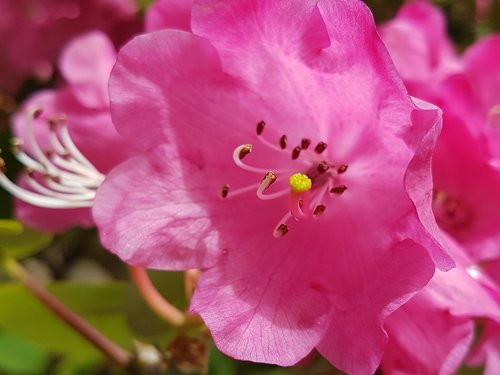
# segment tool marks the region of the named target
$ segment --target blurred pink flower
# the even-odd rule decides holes
[[[0,184],[9,185],[12,193],[22,200],[16,200],[16,216],[25,223],[37,228],[54,231],[60,231],[75,225],[87,227],[93,225],[89,207],[92,203],[95,190],[102,182],[105,173],[134,152],[134,148],[118,135],[111,121],[107,91],[108,78],[116,58],[116,52],[112,44],[106,36],[100,32],[94,31],[78,37],[71,41],[62,52],[59,67],[66,82],[60,89],[39,91],[25,101],[21,110],[14,116],[14,131],[17,138],[21,143],[16,147],[15,154],[30,170],[29,174],[25,175],[21,184],[28,193],[3,179]],[[38,187],[32,186],[34,180],[51,187],[48,192]],[[46,160],[38,154],[50,150],[50,155]],[[68,137],[74,141],[77,151],[70,147]],[[73,169],[66,166],[68,161],[74,164]],[[88,161],[82,161],[79,150]],[[58,147],[55,143],[63,142],[63,147]],[[35,109],[42,109],[41,114]],[[61,210],[49,208],[66,208]]]
[[[480,365],[484,365],[484,375],[495,375],[500,373],[500,325],[498,321],[489,320],[485,322],[480,337],[468,359],[468,365],[475,366]],[[500,303],[500,259],[490,262],[485,266],[485,270],[488,274],[496,283],[496,293],[495,295],[497,303]]]
[[[118,131],[146,151],[113,169],[98,190],[93,211],[103,244],[127,262],[143,267],[173,270],[204,268],[190,307],[204,319],[219,349],[238,359],[292,365],[316,348],[338,368],[353,374],[373,373],[379,363],[386,338],[382,320],[426,284],[434,272],[434,261],[440,269],[450,269],[454,264],[430,232],[439,235],[431,211],[430,158],[440,125],[440,112],[434,108],[419,109],[410,101],[377,34],[370,11],[359,1],[345,0],[312,2],[254,1],[196,1],[191,10],[190,32],[169,29],[139,36],[121,50],[110,80],[111,112]]]
[[[500,301],[493,298],[492,294],[500,295],[500,288],[479,267],[475,266],[458,243],[448,238],[449,249],[457,264],[456,268],[445,273],[437,272],[429,284],[407,303],[395,312],[387,319],[385,327],[389,335],[389,340],[381,365],[384,374],[402,374],[441,375],[454,374],[463,363],[468,353],[474,337],[474,319],[488,319],[490,325],[498,326],[500,319]],[[493,342],[488,340],[487,346],[491,346]]]
[[[438,105],[443,111],[443,131],[438,141],[433,159],[434,195],[434,212],[440,226],[466,247],[471,257],[476,260],[490,259],[500,256],[500,222],[497,218],[500,207],[500,163],[499,159],[500,151],[500,89],[500,36],[492,36],[484,39],[469,48],[460,59],[456,56],[445,32],[444,17],[437,8],[427,2],[417,1],[403,6],[396,18],[380,28],[380,32],[410,93],[415,96]]]
[[[32,76],[42,79],[47,79],[52,75],[53,67],[64,45],[72,38],[78,34],[93,29],[99,29],[111,35],[114,40],[119,43],[123,42],[135,32],[137,28],[134,18],[136,11],[135,1],[131,0],[1,0],[0,5],[0,91],[7,91],[12,92],[18,89],[23,80]]]

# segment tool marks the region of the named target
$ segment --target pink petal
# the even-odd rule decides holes
[[[154,4],[149,7],[145,16],[145,30],[149,32],[164,29],[176,29],[191,32],[191,11],[193,0],[157,0]]]
[[[484,372],[485,375],[495,375],[499,373],[500,369],[500,324],[489,321],[486,325],[484,329],[480,340],[474,349],[467,361],[468,365],[485,365]]]
[[[389,339],[381,366],[384,374],[394,375],[413,374],[432,375],[436,374],[445,375],[452,375],[456,372],[468,350],[473,338],[473,321],[463,317],[452,316],[447,310],[435,305],[430,297],[424,294],[420,294],[390,316],[385,326],[389,335]]]
[[[218,55],[211,45],[204,39],[181,31],[165,30],[136,37],[121,50],[110,80],[111,113],[118,131],[139,147],[148,148],[166,141],[169,125],[175,121],[178,132],[183,134],[175,136],[192,140],[195,134],[199,137],[200,125],[204,125],[205,131],[212,132],[211,141],[215,142],[214,149],[219,145],[235,149],[238,144],[224,142],[230,135],[237,133],[238,124],[246,123],[250,127],[255,127],[256,123],[262,119],[260,115],[251,112],[252,103],[259,101],[243,90],[240,82],[222,72]],[[233,124],[222,131],[218,128],[220,123]],[[219,104],[230,110],[213,111]],[[201,59],[204,63],[198,64]]]
[[[82,104],[90,108],[105,108],[109,106],[109,102],[107,88],[108,79],[116,59],[116,54],[114,46],[104,33],[93,31],[75,38],[66,46],[61,55],[59,65],[62,73],[67,83],[70,84],[75,95]]]
[[[379,28],[381,36],[384,41],[399,72],[412,95],[434,102],[433,93],[434,85],[444,78],[460,69],[460,63],[454,51],[453,46],[447,35],[445,17],[439,8],[426,1],[412,1],[404,5],[399,11],[396,17]]]
[[[463,57],[466,72],[471,85],[473,88],[480,107],[486,115],[493,106],[500,105],[500,93],[498,89],[500,85],[500,68],[498,64],[500,57],[500,35],[492,35],[477,42],[466,51]]]
[[[276,248],[272,236],[256,238],[253,230],[247,242],[239,244],[239,248],[230,249],[215,267],[203,273],[191,302],[191,310],[199,313],[209,328],[217,346],[224,352],[234,358],[259,362],[273,363],[283,366],[293,365],[308,354],[318,343],[324,331],[328,302],[324,295],[311,281],[314,277],[315,271],[310,262],[303,263],[303,243],[292,249]]]
[[[425,279],[432,275],[433,270],[427,254],[424,249],[410,241],[406,241],[396,245],[383,255],[379,254],[376,259],[361,258],[355,268],[361,268],[364,277],[359,273],[350,273],[346,267],[341,277],[335,277],[336,281],[326,288],[335,290],[331,296],[333,307],[328,320],[329,324],[326,333],[317,349],[338,368],[351,374],[359,374],[374,373],[379,363],[387,337],[382,327],[382,322],[385,317],[411,297],[413,293],[425,285]],[[416,265],[420,270],[421,274],[412,273]]]
[[[189,189],[201,189],[206,180],[198,174],[199,167],[188,161],[181,162],[175,149],[164,144],[146,154],[129,159],[109,173],[97,193],[93,208],[94,219],[100,230],[100,236],[102,244],[130,264],[143,267],[175,270],[179,269],[202,268],[212,263],[218,245],[218,233],[212,226],[209,214],[205,208],[194,200]],[[194,180],[201,186],[190,188],[184,187],[184,173],[190,173],[189,181]],[[219,199],[214,191],[213,200]]]

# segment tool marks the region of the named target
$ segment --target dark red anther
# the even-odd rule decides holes
[[[317,166],[317,168],[316,168],[319,174],[322,174],[329,170],[330,166],[329,165],[326,161],[321,161]]]
[[[334,194],[338,194],[338,195],[342,194],[346,189],[347,191],[347,186],[343,185],[336,185],[338,186],[334,186],[330,191],[330,193]]]
[[[338,167],[337,172],[339,174],[341,174],[347,171],[348,167],[348,165],[344,164],[343,164]]]
[[[256,130],[257,135],[261,135],[266,125],[267,124],[263,121],[259,121],[257,125]]]
[[[287,146],[287,137],[286,135],[282,135],[279,140],[279,144],[281,149],[285,149]]]
[[[292,160],[294,160],[298,158],[300,156],[301,148],[300,146],[296,146],[292,151]]]
[[[221,189],[221,196],[222,198],[226,198],[227,197],[229,193],[229,189],[230,189],[228,184],[225,184]]]
[[[308,149],[309,145],[310,147],[311,141],[311,140],[307,138],[303,138],[301,141],[301,143],[300,147],[304,150]]]
[[[314,150],[315,152],[319,154],[323,152],[327,147],[327,144],[324,142],[319,142],[316,146]]]
[[[326,210],[326,206],[322,205],[317,205],[319,206],[316,206],[313,212],[313,215],[318,216],[322,215],[325,211]]]

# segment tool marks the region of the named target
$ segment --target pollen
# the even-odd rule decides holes
[[[291,176],[289,181],[292,191],[296,193],[302,193],[307,191],[311,189],[312,185],[312,181],[311,180],[307,175],[300,173],[296,173]]]

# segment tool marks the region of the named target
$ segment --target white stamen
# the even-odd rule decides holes
[[[104,177],[81,153],[76,147],[72,141],[66,125],[57,120],[50,124],[49,138],[52,149],[45,155],[38,143],[33,130],[33,122],[41,113],[41,109],[33,109],[28,112],[25,131],[30,151],[30,155],[21,148],[22,141],[16,141],[14,145],[14,153],[18,161],[30,170],[25,179],[31,190],[23,188],[10,181],[3,172],[4,162],[0,157],[1,166],[0,173],[0,186],[16,197],[28,203],[45,208],[70,208],[91,207],[98,187],[102,184]],[[41,178],[37,178],[33,173],[39,174]]]

